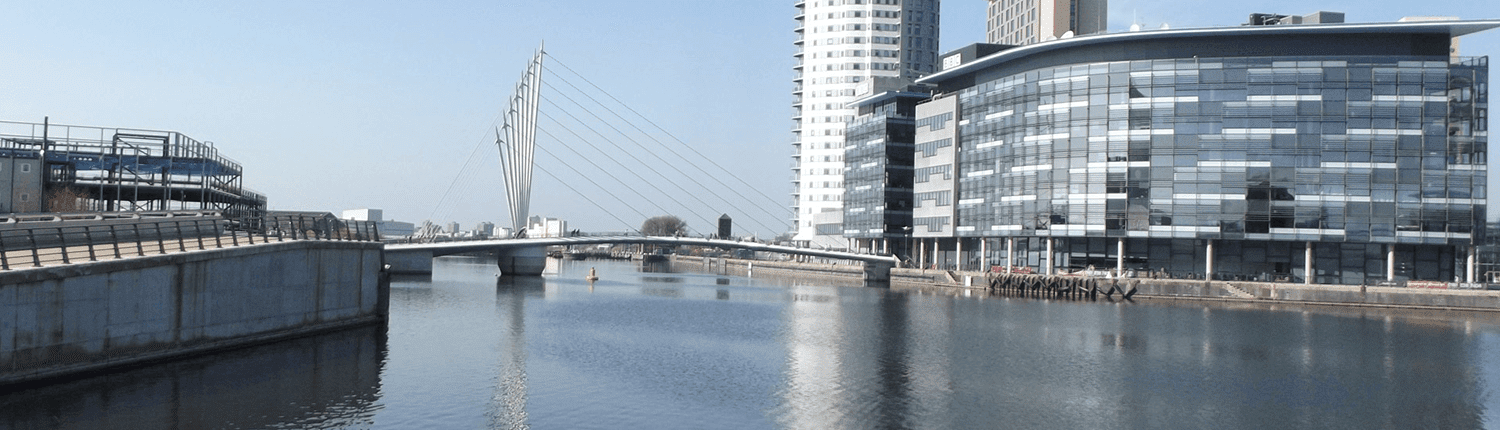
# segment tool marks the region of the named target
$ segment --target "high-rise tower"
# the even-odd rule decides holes
[[[1040,42],[1060,37],[1070,32],[1079,35],[1104,32],[1107,27],[1107,0],[989,0],[987,30],[987,42],[995,44],[1022,45]]]
[[[808,244],[835,247],[846,247],[840,226],[842,212],[845,122],[853,118],[856,111],[846,105],[855,100],[860,88],[893,88],[921,76],[937,71],[940,0],[797,0],[793,106],[793,190],[796,231],[794,240]]]

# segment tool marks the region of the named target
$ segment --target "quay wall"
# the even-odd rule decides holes
[[[1137,285],[1139,297],[1166,299],[1204,299],[1258,301],[1292,303],[1412,308],[1427,308],[1500,311],[1500,291],[1482,290],[1458,290],[1337,285],[1314,285],[1282,283],[1164,280],[1142,279]]]
[[[1278,283],[1154,279],[1121,279],[1122,284],[1134,283],[1137,292],[1134,298],[1149,300],[1207,300],[1403,308],[1444,309],[1479,311],[1500,311],[1500,291],[1484,290],[1464,290]],[[859,264],[821,264],[784,261],[764,261],[678,256],[673,263],[685,268],[737,275],[768,273],[777,273],[855,278],[863,275]],[[987,289],[986,272],[957,272],[899,268],[892,270],[892,283],[955,288]]]
[[[0,385],[66,376],[305,335],[328,330],[382,321],[388,313],[389,285],[381,281],[382,245],[374,242],[292,241],[286,242],[0,272]]]

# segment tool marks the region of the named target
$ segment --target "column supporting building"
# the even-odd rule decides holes
[[[1006,259],[1007,273],[1016,266],[1015,261],[1014,245],[1015,241],[1015,237],[1007,237],[1007,254]]]
[[[1214,250],[1215,240],[1208,240],[1206,248],[1206,257],[1205,280],[1213,280],[1214,272]]]
[[[1386,245],[1387,252],[1386,259],[1386,281],[1395,281],[1395,252],[1394,245]]]
[[[1304,259],[1304,284],[1313,284],[1315,279],[1314,262],[1314,251],[1313,242],[1305,242]]]
[[[1045,275],[1053,275],[1055,265],[1054,262],[1054,244],[1053,239],[1049,237],[1046,240],[1046,252],[1047,254],[1045,260],[1046,262],[1043,273]]]
[[[1125,239],[1122,238],[1117,240],[1116,277],[1124,275],[1125,270],[1125,258],[1126,246]]]
[[[988,240],[982,237],[980,239],[980,266],[979,268],[981,272],[989,272],[988,250],[987,246]]]
[[[1477,268],[1477,247],[1471,246],[1467,250],[1467,254],[1466,283],[1472,283],[1476,282]]]
[[[956,253],[955,251],[956,258],[955,267],[957,271],[963,271],[964,267],[965,259],[963,255],[962,238],[958,237],[954,237],[955,245]]]

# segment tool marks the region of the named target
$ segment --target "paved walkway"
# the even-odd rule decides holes
[[[217,236],[165,239],[159,242],[154,240],[135,242],[126,242],[47,248],[0,251],[0,270],[18,270],[39,267],[49,267],[93,261],[101,261],[225,248],[255,244],[279,242],[277,238],[226,235]]]

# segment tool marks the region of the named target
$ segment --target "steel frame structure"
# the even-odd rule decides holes
[[[219,153],[212,142],[201,142],[177,132],[165,131],[0,121],[0,157],[40,159],[45,163],[43,182],[46,191],[68,188],[78,192],[85,200],[85,210],[101,212],[127,211],[210,210],[222,212],[228,219],[264,217],[267,199],[265,195],[243,187],[243,166]],[[51,208],[43,207],[42,211],[57,212]]]

